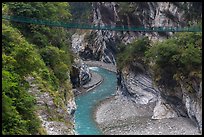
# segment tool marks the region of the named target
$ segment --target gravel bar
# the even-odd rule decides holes
[[[96,107],[94,111],[94,118],[97,123],[98,126],[102,131],[105,135],[200,135],[200,134],[197,128],[194,124],[189,118],[179,117],[168,119],[153,120],[151,117],[153,113],[153,109],[155,105],[155,102],[149,104],[143,105],[132,102],[126,98],[117,96],[113,96],[113,97],[107,99],[100,102]]]

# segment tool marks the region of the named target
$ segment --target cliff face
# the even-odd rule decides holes
[[[158,119],[176,117],[181,116],[190,118],[193,120],[200,130],[202,130],[202,82],[198,81],[194,81],[195,93],[189,93],[188,89],[184,86],[185,84],[182,80],[173,93],[169,87],[156,87],[151,76],[151,70],[147,70],[144,66],[136,62],[131,67],[136,69],[126,68],[120,73],[118,73],[118,87],[117,94],[121,94],[126,97],[137,103],[144,104],[156,102],[154,114],[151,119]],[[174,27],[187,26],[184,16],[185,12],[183,8],[180,7],[187,3],[153,2],[141,2],[137,3],[131,2],[127,3],[113,2],[92,2],[93,23],[96,25],[127,26],[148,27],[170,26]],[[149,32],[130,32],[99,30],[92,30],[76,37],[78,34],[74,35],[72,41],[74,43],[81,43],[72,48],[84,59],[98,60],[107,63],[111,63],[116,65],[115,56],[118,43],[130,43],[136,38],[144,36],[148,36],[152,41],[165,39],[173,33]]]
[[[177,7],[173,4],[168,2],[145,2],[133,3],[135,2],[126,3],[104,2],[92,2],[93,12],[93,24],[98,25],[124,26],[128,26],[129,27],[133,26],[138,27],[149,27],[170,26],[177,27],[186,25],[182,17],[183,11]],[[173,33],[161,33],[153,32],[149,33],[145,32],[136,32],[106,31],[97,30],[93,31],[89,34],[92,41],[87,44],[84,52],[91,54],[98,55],[96,59],[107,63],[111,63],[115,64],[115,60],[114,55],[116,51],[116,45],[121,42],[126,43],[130,43],[136,38],[143,36],[148,36],[151,40],[158,39],[162,40],[162,39],[167,37]]]
[[[66,90],[63,90],[63,88],[58,92],[63,92],[61,93],[57,93],[57,95],[52,94],[48,91],[45,92],[40,90],[38,83],[34,77],[27,77],[27,79],[26,79],[29,83],[30,87],[28,92],[36,97],[36,102],[37,110],[36,114],[40,119],[42,123],[42,127],[45,133],[45,134],[52,135],[73,135],[75,134],[74,125],[74,113],[76,109],[75,99],[74,96],[70,97],[66,94]],[[59,94],[63,94],[63,98],[62,95],[59,99]]]
[[[160,86],[155,86],[155,85],[151,76],[148,72],[150,71],[146,69],[142,70],[140,66],[133,66],[130,68],[125,68],[122,72],[117,74],[118,76],[118,87],[117,94],[121,95],[131,100],[136,103],[141,104],[146,104],[155,102],[154,110],[153,114],[152,119],[158,119],[178,117],[180,116],[184,117],[188,117],[194,122],[195,126],[197,126],[200,132],[202,131],[202,82],[198,82],[194,85],[198,86],[197,91],[194,93],[190,93],[188,89],[183,85],[186,85],[182,82],[180,82],[180,85],[175,88],[174,87],[174,91],[168,87]]]
[[[123,71],[118,73],[118,89],[117,93],[127,97],[133,101],[133,102],[141,104],[147,104],[153,102],[154,102],[158,99],[159,93],[158,89],[154,85],[150,75],[148,75],[145,71],[141,70],[141,68],[133,66],[130,68],[128,67],[123,70]],[[134,71],[133,69],[134,67]]]
[[[196,82],[195,84],[198,88],[195,93],[189,93],[188,88],[187,90],[184,86],[184,83],[182,82],[180,82],[180,84],[182,91],[183,95],[182,100],[184,103],[187,110],[187,113],[190,118],[196,123],[199,128],[199,129],[202,133],[202,81],[200,82]]]
[[[120,79],[118,83],[119,87],[117,92],[126,96],[129,96],[132,101],[142,104],[146,104],[152,101],[157,101],[154,112],[153,119],[157,119],[175,117],[179,116],[190,117],[196,124],[201,131],[202,127],[202,89],[201,87],[202,83],[198,81],[193,83],[196,89],[196,93],[189,93],[188,89],[184,88],[185,83],[181,82],[176,91],[172,92],[168,87],[155,87],[152,81],[151,76],[147,74],[148,70],[142,69],[141,65],[137,65],[133,68],[139,68],[134,70],[129,69],[123,70],[121,74],[119,75]],[[97,25],[130,26],[134,25],[138,26],[149,27],[170,26],[174,27],[185,26],[187,25],[184,19],[184,10],[180,8],[177,4],[168,2],[151,2],[133,3],[129,3],[129,6],[123,3],[107,2],[100,2],[92,3],[93,11],[93,23]],[[95,36],[92,43],[90,43],[87,45],[93,49],[92,54],[100,54],[98,60],[109,63],[115,64],[114,56],[116,49],[116,45],[121,42],[124,43],[130,43],[135,39],[142,36],[147,36],[153,41],[156,39],[163,40],[173,33],[162,33],[154,32],[150,33],[144,32],[130,32],[108,31],[103,31],[99,30],[97,31],[92,31],[91,34]],[[181,7],[185,3],[179,3]]]

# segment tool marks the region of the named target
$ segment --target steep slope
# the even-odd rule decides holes
[[[69,33],[64,29],[55,28],[44,26],[11,22],[2,19],[2,54],[3,62],[2,70],[3,74],[2,78],[3,110],[2,134],[11,135],[36,135],[43,134],[54,135],[74,134],[74,127],[73,114],[76,108],[72,86],[70,80],[70,73],[73,60],[72,54],[69,49],[67,37],[69,37]],[[19,16],[33,17],[45,19],[51,19],[55,20],[68,19],[70,18],[69,7],[68,3],[53,3],[35,2],[31,3],[23,2],[12,2],[8,3],[3,3],[2,8],[3,14],[9,14]]]
[[[83,33],[74,35],[72,41],[76,40],[79,42],[75,51],[80,55],[82,59],[89,60],[97,60],[117,65],[117,68],[122,71],[118,74],[119,79],[118,84],[118,94],[122,94],[129,97],[132,101],[144,104],[153,101],[157,101],[153,118],[156,119],[181,116],[186,117],[190,117],[192,121],[196,124],[200,131],[202,130],[202,100],[201,61],[202,42],[201,38],[202,34],[186,33],[181,34],[176,43],[166,42],[165,47],[161,46],[160,52],[153,52],[159,50],[158,48],[152,48],[152,52],[157,53],[151,56],[154,58],[149,62],[145,62],[144,55],[140,56],[136,55],[140,54],[137,49],[134,50],[130,49],[125,53],[121,55],[121,59],[116,63],[116,52],[122,52],[127,47],[134,44],[136,40],[145,36],[151,41],[150,47],[151,46],[158,41],[163,41],[174,36],[172,32],[168,33],[154,32],[124,32],[103,30],[95,30],[93,31],[87,31]],[[161,26],[164,27],[185,27],[198,24],[202,16],[202,6],[201,2],[92,2],[93,23],[96,25],[109,25],[116,26],[157,27]],[[161,61],[167,63],[158,69],[157,63],[157,56],[160,56]],[[173,115],[162,115],[169,111],[171,111]],[[168,109],[164,112],[158,110],[166,110],[165,105],[161,105],[165,103]],[[198,65],[188,65],[195,61]],[[176,51],[183,50],[177,55]],[[126,68],[122,69],[121,70],[121,66]],[[122,45],[120,49],[118,45]],[[182,53],[182,57],[178,56]],[[174,47],[181,47],[178,49]],[[122,61],[125,60],[126,64]],[[172,64],[173,61],[176,64]]]
[[[152,118],[155,119],[160,119],[174,117],[189,117],[195,124],[201,133],[202,129],[202,71],[201,52],[202,48],[201,44],[202,38],[202,33],[192,33],[188,32],[186,33],[179,33],[168,39],[153,45],[148,48],[148,44],[139,40],[127,45],[125,49],[120,53],[118,61],[119,75],[118,83],[119,87],[118,93],[120,93],[136,102],[140,101],[139,104],[143,104],[144,100],[147,103],[151,102],[152,100],[157,101]],[[147,48],[143,48],[143,50],[141,50],[143,46],[147,46]]]
[[[173,2],[117,2],[93,2],[92,5],[92,23],[96,25],[105,25],[120,26],[124,26],[131,27],[129,26],[140,27],[157,27],[161,26],[172,27],[187,26],[189,21],[195,17],[195,19],[199,18],[202,13],[201,12],[199,3],[193,4],[191,3]],[[143,36],[147,36],[153,40],[159,39],[161,40],[166,38],[173,33],[155,32],[149,32],[151,33],[143,32],[125,32],[100,30],[96,30],[86,34],[88,39],[85,39],[85,43],[82,49],[78,49],[82,52],[81,56],[83,57],[92,59],[92,56],[87,57],[86,54],[94,55],[94,59],[109,63],[115,64],[115,55],[118,43],[122,42],[123,43],[130,43],[136,38]]]

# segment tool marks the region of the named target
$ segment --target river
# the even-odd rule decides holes
[[[90,67],[91,70],[97,73],[102,76],[104,80],[103,81],[100,85],[91,91],[84,94],[80,95],[76,97],[76,103],[77,107],[74,118],[75,118],[75,130],[78,135],[101,135],[102,133],[100,129],[96,127],[98,126],[97,125],[93,118],[93,110],[96,104],[100,101],[106,98],[111,96],[115,93],[116,89],[116,75],[115,73],[99,67]]]

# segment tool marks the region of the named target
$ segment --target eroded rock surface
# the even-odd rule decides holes
[[[37,104],[37,112],[36,112],[40,119],[42,123],[42,127],[44,128],[48,135],[74,135],[75,133],[74,128],[73,113],[70,113],[75,111],[76,107],[74,100],[74,97],[73,99],[68,101],[67,106],[65,103],[64,106],[66,107],[58,106],[54,103],[54,99],[52,95],[48,92],[42,92],[39,88],[35,81],[35,78],[31,77],[27,77],[27,81],[29,82],[30,87],[28,92],[34,96],[35,96]]]

